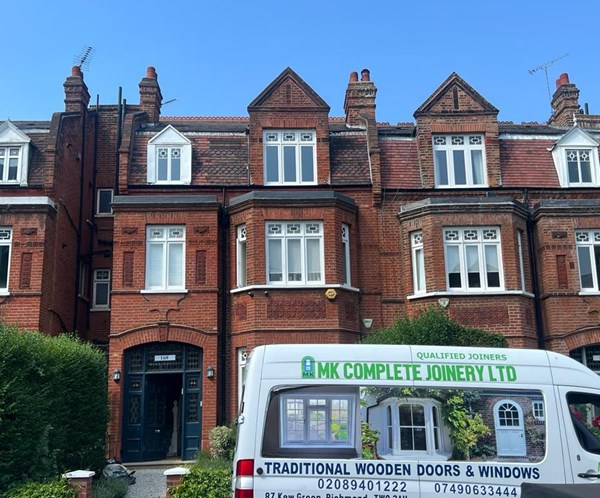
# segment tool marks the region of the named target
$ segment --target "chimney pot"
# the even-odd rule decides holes
[[[564,85],[568,85],[570,83],[568,73],[562,73],[556,81],[556,87],[557,89]]]
[[[358,82],[358,72],[356,71],[352,71],[350,75],[350,82]]]
[[[76,77],[82,77],[82,74],[80,66],[76,65],[72,67],[72,71],[71,76]]]
[[[363,69],[361,72],[361,81],[370,81],[370,73],[368,69]]]
[[[157,74],[155,68],[156,67],[150,66],[148,67],[147,68],[146,77],[149,78],[157,79]]]

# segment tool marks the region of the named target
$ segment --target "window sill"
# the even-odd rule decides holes
[[[0,290],[0,297],[7,297],[11,295],[11,293],[7,290]]]
[[[144,289],[139,292],[142,294],[186,294],[188,293],[188,289]]]
[[[490,186],[486,184],[482,184],[480,185],[436,185],[435,188],[438,189],[480,189],[487,188]]]
[[[90,308],[90,312],[109,312],[112,310],[108,307],[104,308],[100,308],[96,307],[98,308]]]
[[[577,293],[580,296],[600,296],[600,291],[596,290],[583,290]]]
[[[408,295],[406,300],[414,300],[424,298],[438,297],[481,296],[491,296],[498,295],[504,296],[509,295],[524,296],[533,298],[534,294],[526,291],[516,290],[500,290],[496,291],[474,291],[470,292],[462,291],[449,291],[427,292],[425,293]]]
[[[231,289],[229,294],[235,294],[258,290],[262,291],[277,290],[300,290],[323,289],[342,289],[351,292],[360,292],[361,289],[341,284],[310,284],[308,285],[252,285]]]

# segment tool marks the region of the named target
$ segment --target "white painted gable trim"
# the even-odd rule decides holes
[[[21,161],[18,182],[20,186],[27,186],[29,159],[30,144],[31,140],[30,137],[17,128],[9,119],[0,125],[0,146],[13,146],[21,148]]]
[[[192,150],[191,141],[182,134],[171,125],[168,125],[165,129],[148,141],[147,152],[147,183],[152,184],[157,183],[156,176],[156,150],[158,146],[177,146],[181,147],[181,180],[177,182],[167,182],[173,184],[182,184],[189,185],[191,182],[191,168]]]
[[[569,182],[566,157],[566,148],[584,148],[591,149],[590,159],[594,186],[599,186],[600,182],[600,167],[598,153],[599,143],[592,135],[575,125],[551,147],[547,150],[551,151],[554,163],[561,187],[566,188],[570,186]]]

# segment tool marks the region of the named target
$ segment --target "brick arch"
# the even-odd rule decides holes
[[[565,338],[565,345],[568,351],[569,352],[582,347],[596,344],[600,344],[600,325],[593,327],[588,327],[584,329],[572,332],[569,336]]]
[[[117,350],[123,351],[136,346],[154,342],[180,342],[206,349],[210,348],[216,340],[216,334],[207,332],[203,330],[185,325],[169,324],[164,325],[159,323],[146,325],[111,335],[110,340],[111,346],[116,346]]]

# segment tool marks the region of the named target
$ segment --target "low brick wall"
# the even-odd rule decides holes
[[[170,489],[179,485],[182,481],[184,476],[189,472],[189,468],[183,467],[175,467],[177,468],[168,469],[163,472],[166,478],[166,498],[171,498]]]
[[[77,470],[64,474],[63,477],[67,478],[70,485],[76,489],[78,493],[77,498],[92,498],[92,479],[96,472],[91,471]]]

